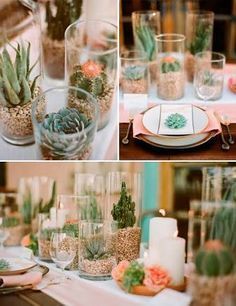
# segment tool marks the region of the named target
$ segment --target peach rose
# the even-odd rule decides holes
[[[158,266],[151,266],[153,267],[149,267],[145,268],[145,277],[143,283],[143,284],[151,290],[155,291],[159,291],[164,288],[170,283],[171,279],[168,274],[167,271],[162,268]]]
[[[122,261],[114,268],[113,269],[111,274],[114,280],[119,281],[120,281],[124,278],[123,277],[125,271],[128,267],[130,263],[129,262],[129,261],[124,260]]]

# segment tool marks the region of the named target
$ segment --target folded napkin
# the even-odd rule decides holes
[[[151,136],[155,135],[150,132],[144,127],[142,122],[143,114],[138,114],[134,117],[133,126],[133,137],[136,138],[141,134]],[[221,132],[221,128],[220,124],[216,118],[215,119],[214,112],[211,110],[206,110],[206,113],[209,119],[208,125],[207,126],[201,133],[205,132],[216,131],[217,134]]]
[[[18,275],[0,276],[0,282],[1,286],[0,287],[6,287],[23,286],[30,285],[34,286],[40,283],[42,279],[42,273],[37,271],[32,271],[25,273],[26,274]]]

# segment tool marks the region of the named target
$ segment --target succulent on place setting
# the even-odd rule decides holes
[[[196,269],[197,274],[204,276],[210,277],[214,277],[225,276],[231,274],[235,271],[235,261],[234,257],[232,253],[221,241],[217,240],[211,240],[206,242],[205,246],[197,253],[195,261]]]
[[[137,65],[133,65],[125,68],[123,72],[123,77],[128,80],[131,80],[136,81],[144,78],[146,70],[146,68],[142,66]]]
[[[107,259],[109,256],[109,254],[105,251],[106,247],[103,237],[99,237],[99,235],[92,237],[87,239],[82,242],[83,246],[83,254],[84,258],[89,260],[91,261],[103,259]]]
[[[133,227],[136,221],[135,212],[135,203],[132,199],[131,195],[128,195],[127,186],[126,188],[126,183],[123,181],[121,185],[121,189],[120,198],[118,202],[119,203],[113,204],[113,208],[111,212],[112,216],[113,216],[113,220],[118,222],[118,228],[121,229],[129,227]]]
[[[178,113],[176,113],[169,115],[166,119],[164,123],[165,123],[165,126],[171,129],[179,129],[184,127],[185,125],[186,127],[187,120],[183,115]]]
[[[79,65],[74,68],[74,72],[71,77],[70,80],[70,84],[75,87],[82,89],[96,97],[102,96],[106,91],[107,89],[107,82],[108,84],[107,76],[104,71],[102,65],[99,64],[91,60],[88,60],[87,62],[81,65]],[[81,99],[86,99],[86,94],[79,92],[76,96]]]
[[[52,40],[64,40],[64,34],[67,27],[74,22],[79,18],[81,14],[82,4],[83,0],[55,0],[53,4],[48,1],[46,3],[46,14],[47,32],[49,36]],[[52,7],[54,3],[55,7]]]
[[[194,54],[207,50],[208,47],[210,42],[211,35],[213,28],[213,26],[209,23],[210,24],[206,24],[206,22],[199,21],[196,27],[194,38],[188,47],[188,49],[192,55],[196,55]]]
[[[8,270],[10,267],[10,265],[8,261],[4,259],[0,259],[0,271]]]
[[[36,83],[38,76],[32,81],[30,80],[30,76],[37,62],[30,66],[30,58],[31,46],[30,42],[26,48],[23,42],[17,44],[17,47],[11,46],[15,52],[15,61],[13,62],[10,57],[9,53],[5,47],[0,56],[0,103],[5,107],[12,108],[18,106],[23,106],[30,102],[34,96],[35,91],[36,87]]]
[[[148,58],[149,62],[150,61],[154,60],[155,54],[156,49],[155,34],[152,29],[149,26],[144,25],[137,27],[135,30],[135,37],[138,45],[140,49],[141,49],[147,54]]]
[[[177,72],[181,70],[181,65],[179,61],[173,57],[169,56],[165,57],[164,57],[161,62],[161,71],[162,73]]]

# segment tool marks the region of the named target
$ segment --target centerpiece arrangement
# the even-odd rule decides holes
[[[126,94],[132,93],[135,94],[146,94],[148,91],[148,83],[147,70],[145,66],[139,65],[131,65],[124,68],[122,74],[121,84],[123,93]]]

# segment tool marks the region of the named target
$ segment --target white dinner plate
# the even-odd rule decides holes
[[[158,134],[158,130],[160,117],[161,107],[160,105],[153,107],[148,110],[144,113],[142,121],[144,126],[147,130],[153,134],[159,136],[157,137],[162,137],[172,139],[186,138],[196,136],[195,139],[197,139],[201,138],[201,136],[199,137],[195,134],[199,134],[200,133],[205,129],[208,124],[209,119],[206,112],[200,108],[195,106],[192,107],[193,113],[192,121],[194,134],[193,132],[193,134],[185,135],[162,135]]]
[[[10,265],[9,269],[0,271],[0,275],[14,275],[21,274],[34,267],[38,264],[30,260],[22,258],[2,258],[1,256],[1,259],[5,259],[9,264]]]

